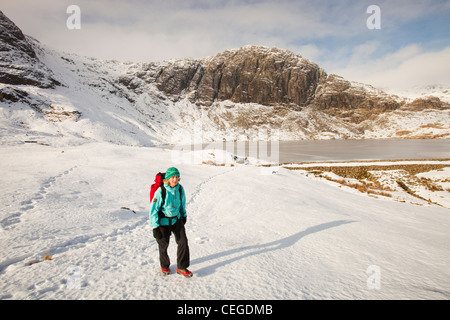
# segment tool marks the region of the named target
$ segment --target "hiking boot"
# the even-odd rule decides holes
[[[169,268],[161,268],[161,271],[163,275],[167,275],[171,274],[171,272]]]
[[[192,272],[187,269],[178,269],[177,267],[177,273],[184,276],[185,277],[189,278],[193,276]]]

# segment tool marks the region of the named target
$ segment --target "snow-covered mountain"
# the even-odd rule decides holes
[[[197,140],[271,139],[277,131],[281,139],[401,137],[448,135],[449,107],[436,97],[413,101],[389,95],[367,85],[350,82],[336,75],[328,75],[315,64],[285,50],[252,46],[226,51],[213,57],[140,64],[98,60],[55,51],[27,36],[0,12],[0,169],[2,173],[0,188],[0,300],[37,299],[140,299],[171,302],[164,307],[166,312],[175,314],[179,305],[190,307],[193,299],[224,301],[225,309],[212,310],[211,314],[230,311],[229,300],[366,299],[450,299],[449,173],[449,160],[338,163],[292,164],[274,168],[258,166],[259,159],[243,158],[226,151],[213,149],[185,150],[175,157],[172,148],[142,147],[158,144]],[[195,275],[189,279],[176,275],[161,276],[158,249],[149,220],[149,190],[156,174],[172,166],[180,169],[188,214],[186,227],[191,255],[190,269]],[[176,270],[176,244],[172,239],[169,251],[172,273]],[[285,308],[274,308],[272,316],[277,316]],[[339,149],[342,141],[334,141],[333,149]],[[438,155],[448,159],[446,149]]]
[[[450,133],[450,105],[436,96],[413,100],[404,97],[389,94],[368,85],[351,82],[336,75],[329,75],[317,65],[290,51],[258,46],[248,46],[223,52],[213,57],[142,63],[107,61],[58,52],[23,34],[15,24],[0,12],[0,55],[1,139],[3,143],[31,140],[54,144],[71,142],[77,144],[87,140],[112,142],[118,144],[147,146],[157,144],[241,140],[279,139],[284,140],[317,139],[404,138],[446,138]]]

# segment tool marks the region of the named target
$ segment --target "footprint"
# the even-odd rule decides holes
[[[20,205],[24,206],[25,205],[30,205],[32,202],[32,200],[28,200],[20,202]]]
[[[196,240],[195,241],[199,244],[203,244],[209,242],[209,238],[207,237],[198,237],[194,239]]]
[[[25,200],[20,203],[21,207],[19,208],[20,212],[17,212],[7,217],[0,221],[0,225],[5,229],[12,228],[12,225],[16,224],[21,222],[20,216],[26,211],[34,209],[36,204],[41,200],[43,200],[47,193],[49,188],[53,186],[59,178],[72,172],[75,167],[69,169],[58,175],[49,178],[43,182],[38,192],[31,196],[30,200]],[[80,193],[75,192],[74,194],[76,198],[76,195]]]
[[[22,213],[21,212],[17,212],[0,221],[0,225],[1,224],[3,228],[9,227],[9,226],[20,222],[20,217]]]

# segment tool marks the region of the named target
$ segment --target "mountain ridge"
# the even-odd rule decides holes
[[[272,47],[248,45],[237,49],[227,50],[212,57],[194,60],[172,60],[163,65],[151,65],[146,79],[141,78],[149,83],[155,82],[157,88],[174,101],[178,101],[184,93],[191,102],[201,106],[210,106],[217,101],[231,101],[237,103],[255,103],[267,106],[281,105],[290,107],[295,110],[299,110],[310,105],[317,105],[319,110],[329,111],[330,114],[336,114],[336,109],[351,109],[351,103],[364,105],[364,108],[383,103],[382,111],[399,109],[400,103],[382,92],[383,102],[380,95],[374,95],[353,87],[350,82],[334,74],[329,75],[316,64],[290,51]],[[123,84],[133,82],[129,79],[122,77]]]
[[[133,145],[152,145],[166,143],[193,142],[193,134],[200,122],[203,142],[261,139],[260,131],[277,132],[271,139],[290,140],[315,139],[414,138],[422,137],[429,138],[448,137],[450,133],[449,120],[449,105],[438,98],[422,98],[412,101],[388,94],[370,86],[349,81],[337,75],[328,74],[316,64],[289,50],[252,45],[226,50],[214,56],[197,59],[192,58],[143,63],[108,61],[59,52],[48,48],[33,38],[25,36],[13,22],[0,12],[0,88],[0,98],[7,106],[3,110],[4,126],[27,137],[31,131],[45,140],[56,137],[68,137],[73,140],[90,141],[104,141]],[[35,113],[31,116],[24,111],[29,106]]]

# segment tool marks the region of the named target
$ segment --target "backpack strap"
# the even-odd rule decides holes
[[[160,185],[162,200],[162,201],[158,214],[159,218],[167,218],[162,211],[162,207],[164,206],[165,202],[166,194],[166,190],[162,181],[160,184]]]
[[[181,207],[182,205],[182,193],[183,189],[182,191],[183,188],[180,183],[179,187],[180,201]]]

